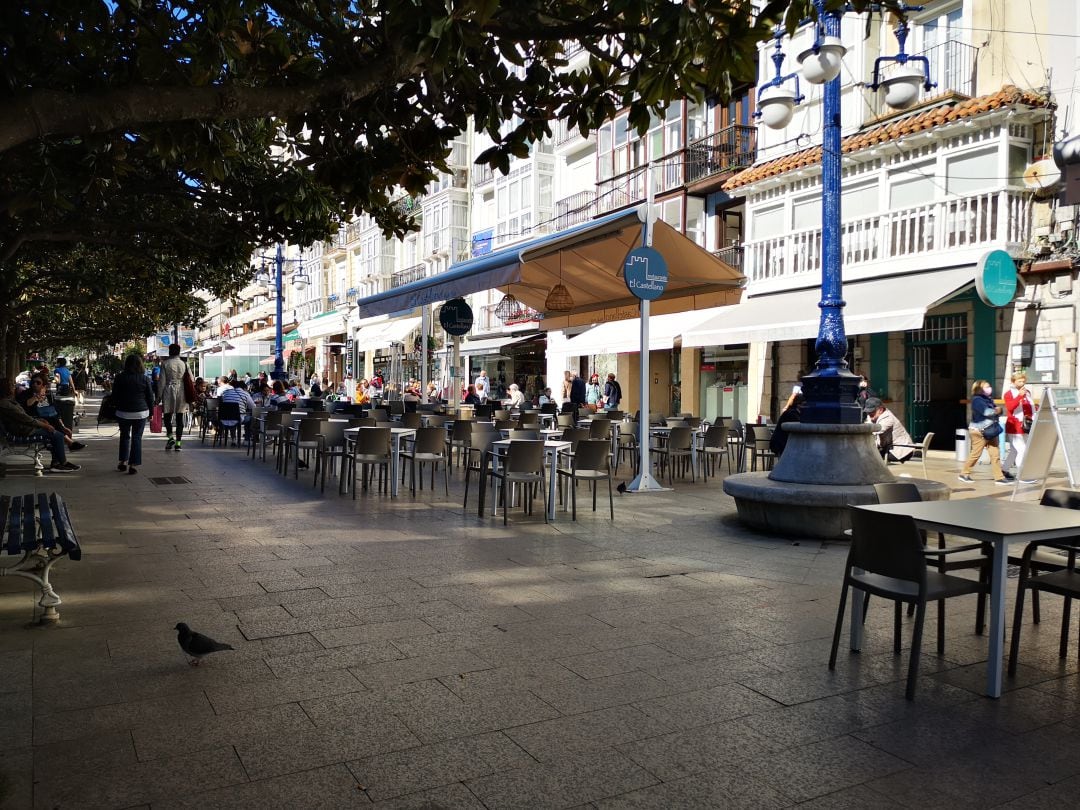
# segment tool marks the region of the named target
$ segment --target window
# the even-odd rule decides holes
[[[1008,158],[1008,181],[1010,185],[1019,186],[1023,186],[1023,174],[1029,163],[1029,147],[1015,143],[1009,145]]]
[[[842,218],[845,220],[862,218],[869,214],[877,213],[879,208],[879,188],[877,181],[845,189],[842,193]]]
[[[965,195],[1000,185],[996,178],[999,173],[997,169],[997,151],[991,149],[950,158],[946,162],[946,175],[947,193],[955,195]]]
[[[792,207],[792,230],[803,230],[821,227],[821,200],[819,195],[802,199],[795,202]]]
[[[921,35],[921,51],[929,57],[931,80],[938,84],[937,92],[954,90],[970,96],[974,88],[970,86],[970,68],[968,50],[963,40],[962,8],[958,6],[924,19],[918,30]]]
[[[917,206],[933,201],[936,196],[937,182],[934,176],[936,169],[933,161],[927,161],[902,169],[889,172],[889,207],[893,210]]]
[[[752,231],[752,239],[764,239],[779,235],[784,231],[784,208],[782,204],[771,208],[758,210],[751,212]]]
[[[686,224],[685,235],[700,246],[705,246],[705,226],[706,222],[704,201],[703,197],[687,196],[686,201]]]
[[[682,198],[676,198],[661,203],[661,219],[668,224],[677,230],[682,230]]]

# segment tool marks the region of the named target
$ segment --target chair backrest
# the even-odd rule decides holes
[[[677,417],[665,417],[664,422],[665,426],[671,428],[688,427],[687,420]]]
[[[495,409],[494,405],[486,403],[482,403],[473,407],[476,420],[487,420],[491,419]]]
[[[341,447],[345,445],[344,436],[344,431],[348,425],[344,422],[338,421],[324,421],[320,423],[324,445],[327,447]]]
[[[428,426],[441,427],[445,427],[446,418],[445,414],[439,413],[431,413],[427,415],[427,422]]]
[[[391,415],[402,415],[405,411],[405,404],[403,400],[391,400],[387,402],[387,409]]]
[[[328,411],[319,411],[315,412],[309,412],[305,417],[305,418],[325,421],[331,419],[331,413]]]
[[[573,413],[561,413],[557,415],[557,425],[564,428],[576,426],[576,415]]]
[[[638,421],[624,422],[620,427],[618,441],[620,446],[633,446],[637,444],[639,440],[640,430],[640,425]]]
[[[401,423],[403,427],[412,428],[420,428],[422,423],[420,412],[410,412],[403,414]]]
[[[501,440],[501,433],[486,426],[482,426],[474,430],[468,438],[468,446],[473,449],[485,453],[490,449],[493,442]]]
[[[686,425],[692,429],[696,429],[701,426],[702,420],[700,417],[692,416],[685,416],[684,419]]]
[[[573,427],[571,428],[564,428],[561,437],[563,441],[568,441],[572,443],[572,450],[575,450],[578,444],[582,441],[589,440],[590,436],[590,429]]]
[[[589,432],[592,439],[610,439],[611,433],[611,421],[608,419],[595,419],[590,422]]]
[[[540,423],[540,417],[539,412],[533,411],[521,413],[519,423],[522,428],[533,427],[539,427]]]
[[[1080,509],[1080,492],[1061,489],[1047,489],[1043,493],[1039,503],[1042,505],[1073,509]]]
[[[610,469],[610,443],[602,439],[587,439],[578,442],[574,452],[573,468],[577,470],[604,471]]]
[[[540,438],[538,429],[510,429],[508,438],[512,440],[535,440]]]
[[[424,454],[441,455],[445,452],[445,430],[440,427],[419,427],[416,434],[415,452]]]
[[[376,427],[391,428],[401,428],[400,424],[388,418],[385,420],[376,420],[375,425]]]
[[[454,422],[451,434],[451,441],[462,441],[467,442],[474,430],[474,422],[459,419]]]
[[[365,427],[358,430],[354,451],[357,455],[370,456],[382,456],[390,459],[391,434],[389,427]]]
[[[675,427],[670,430],[668,441],[668,450],[690,450],[692,446],[692,430],[688,427]]]
[[[349,419],[348,426],[349,428],[364,427],[375,427],[376,423],[376,419],[369,417],[353,417]]]
[[[606,412],[609,419],[615,421],[620,421],[624,418],[625,414],[622,410],[610,410]]]
[[[493,411],[493,417],[496,421],[511,418],[511,411],[507,409],[500,408]]]
[[[547,402],[540,406],[540,412],[543,414],[557,414],[559,410],[559,406],[553,402]]]
[[[878,503],[884,504],[918,502],[922,500],[920,492],[915,484],[907,482],[890,482],[874,484],[874,489],[878,499]]]
[[[273,430],[275,431],[280,430],[282,426],[288,419],[290,414],[284,411],[275,411],[266,414],[264,430],[269,431]]]
[[[515,440],[510,442],[504,468],[507,473],[533,472],[539,472],[543,466],[544,441],[538,440]]]
[[[238,421],[241,417],[240,403],[234,402],[221,402],[217,408],[217,416],[218,420]]]
[[[927,568],[922,536],[912,516],[877,513],[851,507],[850,514],[852,521],[852,540],[847,566],[861,568],[867,572],[913,582],[925,584]]]
[[[740,439],[744,438],[745,432],[745,428],[743,423],[737,419],[733,419],[731,423],[729,433]]]
[[[301,442],[310,442],[315,441],[320,434],[324,420],[317,419],[309,416],[301,420],[299,424],[298,439]]]
[[[514,424],[513,420],[506,418],[508,419],[498,419],[494,420],[494,427],[499,430],[508,430],[513,428]]]
[[[368,417],[377,421],[388,421],[389,417],[389,413],[387,409],[381,408],[370,408],[367,413]]]
[[[920,447],[915,450],[920,453],[925,458],[930,448],[930,445],[935,435],[935,432],[928,432],[924,436]]]
[[[726,448],[728,441],[728,429],[724,426],[720,424],[714,424],[709,427],[705,433],[703,439],[703,447],[708,448]]]

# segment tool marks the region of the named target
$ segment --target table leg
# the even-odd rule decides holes
[[[1005,596],[1007,569],[1007,543],[1003,540],[994,543],[993,574],[991,589],[988,656],[987,667],[987,695],[994,698],[999,698],[1002,690],[1002,672],[1004,645],[1003,638],[1005,622]]]
[[[548,465],[548,492],[547,505],[548,521],[555,521],[556,487],[557,450],[552,449],[546,452]]]
[[[391,497],[397,497],[399,490],[399,470],[400,460],[399,456],[400,450],[400,435],[392,435],[391,481],[390,484]]]

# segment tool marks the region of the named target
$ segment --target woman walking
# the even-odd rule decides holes
[[[116,407],[116,415],[120,430],[119,461],[116,470],[134,475],[141,464],[142,435],[155,399],[142,359],[138,353],[132,353],[125,359],[124,370],[114,379],[112,387],[112,400]]]
[[[985,380],[976,380],[972,387],[971,410],[972,418],[968,428],[971,444],[971,451],[958,477],[962,482],[973,482],[970,473],[984,450],[988,451],[995,482],[1000,485],[1010,485],[1014,479],[1003,471],[1001,467],[998,444],[998,437],[1002,431],[997,418],[1002,410],[995,405],[992,396],[993,391],[991,383]]]
[[[1003,467],[1007,472],[1015,467],[1017,473],[1022,466],[1026,449],[1027,434],[1030,430],[1035,411],[1035,406],[1029,390],[1026,386],[1026,375],[1022,372],[1017,372],[1011,375],[1012,386],[1004,394],[1005,411],[1007,418],[1005,428],[1007,447],[1007,452]]]
[[[180,344],[172,343],[169,347],[169,358],[162,366],[158,382],[157,401],[163,406],[164,416],[164,424],[167,436],[166,451],[171,450],[180,451],[185,417],[188,407],[184,393],[184,376],[189,372],[186,363],[180,356]]]

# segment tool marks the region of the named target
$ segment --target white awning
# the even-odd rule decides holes
[[[970,265],[937,272],[915,273],[848,283],[843,286],[845,332],[847,336],[908,330],[921,328],[927,311],[974,281],[974,270]],[[722,308],[721,313],[707,321],[683,332],[683,347],[692,347],[805,339],[818,336],[821,290],[815,287],[750,298],[739,305]]]
[[[313,318],[303,322],[298,327],[299,335],[306,339],[312,339],[345,333],[344,319],[342,313],[336,312],[323,313]]]
[[[403,342],[408,334],[421,325],[421,318],[416,317],[387,320],[370,324],[361,328],[355,333],[354,342],[361,352],[388,347],[393,343]]]
[[[497,354],[502,348],[525,340],[536,335],[515,336],[508,335],[491,338],[465,341],[459,349],[462,356]]]
[[[596,354],[638,352],[640,348],[640,318],[600,324],[566,341],[563,345],[565,353],[571,356],[588,356]],[[649,320],[649,350],[663,350],[673,348],[675,338],[683,334],[689,329],[710,320],[718,314],[735,308],[734,306],[709,308],[702,310],[652,316]]]

